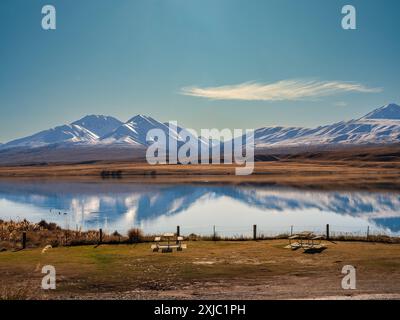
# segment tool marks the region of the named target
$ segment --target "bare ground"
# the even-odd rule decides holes
[[[300,250],[294,251],[283,248],[288,242],[284,240],[273,241],[221,242],[201,241],[189,242],[187,251],[169,254],[153,253],[147,244],[91,247],[54,248],[43,254],[37,249],[15,252],[0,252],[0,277],[3,290],[13,291],[17,288],[26,288],[26,293],[20,298],[61,299],[257,299],[400,299],[400,245],[351,242],[326,242],[327,249],[319,253],[310,254]],[[41,267],[46,264],[55,265],[57,272],[57,290],[49,292],[40,289],[41,277]],[[341,271],[344,265],[353,265],[357,271],[357,290],[343,290],[341,286],[343,275]]]

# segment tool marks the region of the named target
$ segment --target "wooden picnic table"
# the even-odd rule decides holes
[[[289,237],[289,244],[292,249],[302,248],[305,249],[319,248],[321,244],[322,236],[318,236],[316,235],[312,232],[308,231],[306,231],[293,235]]]
[[[161,236],[155,237],[155,243],[150,247],[152,248],[154,252],[158,252],[161,248],[162,252],[172,252],[174,248],[178,251],[182,251],[182,250],[187,248],[185,244],[182,243],[184,239],[184,238],[180,236],[176,236],[175,234],[171,233],[166,233]]]

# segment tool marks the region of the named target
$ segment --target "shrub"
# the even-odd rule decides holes
[[[44,220],[41,220],[38,224],[38,226],[45,230],[53,231],[62,229],[54,223],[48,223]]]
[[[144,241],[144,236],[142,230],[137,228],[133,228],[128,231],[128,238],[130,243],[139,243]]]
[[[112,236],[117,237],[122,237],[121,233],[120,235],[118,231],[114,231],[112,234]]]

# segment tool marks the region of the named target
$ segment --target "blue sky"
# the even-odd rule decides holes
[[[138,113],[149,115],[163,121],[178,120],[179,124],[196,129],[203,128],[255,128],[270,125],[314,126],[358,117],[381,105],[391,102],[400,103],[399,61],[400,5],[399,0],[350,0],[346,1],[294,0],[86,0],[79,1],[55,0],[50,1],[2,0],[0,6],[0,141],[3,142],[75,120],[87,114],[107,114],[126,120]],[[54,4],[57,10],[57,31],[44,31],[41,27],[41,7],[46,4]],[[341,25],[341,7],[346,4],[353,4],[357,10],[357,30],[342,30]],[[289,88],[313,92],[310,96],[286,97]],[[247,92],[250,83],[260,95]],[[220,94],[222,89],[222,98],[216,99],[215,92]],[[326,93],[320,91],[327,86],[331,88]]]

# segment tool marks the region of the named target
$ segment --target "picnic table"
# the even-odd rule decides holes
[[[324,237],[315,235],[313,232],[306,231],[293,235],[289,237],[289,247],[292,249],[296,249],[300,248],[307,249],[318,249],[322,248],[321,243],[321,242],[323,238]]]
[[[172,233],[166,233],[161,236],[157,236],[154,240],[155,244],[152,245],[151,248],[153,252],[157,252],[160,250],[163,252],[172,252],[174,248],[178,251],[182,251],[182,250],[187,248],[186,244],[183,244],[184,237],[178,236]]]

